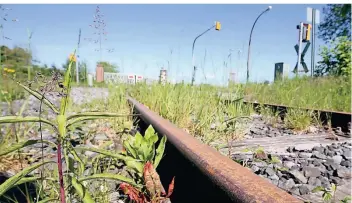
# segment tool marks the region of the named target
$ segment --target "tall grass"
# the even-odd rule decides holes
[[[323,77],[317,78],[303,77],[301,78],[296,78],[288,80],[275,82],[269,85],[261,84],[249,84],[243,87],[244,89],[244,94],[248,100],[268,103],[281,104],[296,107],[318,109],[351,112],[351,83],[350,79],[341,77]]]

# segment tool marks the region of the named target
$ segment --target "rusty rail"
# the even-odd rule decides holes
[[[331,127],[334,128],[340,127],[343,132],[349,132],[351,129],[352,116],[352,112],[343,112],[327,110],[319,109],[305,108],[289,106],[280,104],[266,103],[252,102],[254,101],[231,100],[225,99],[224,101],[226,105],[227,104],[235,102],[241,102],[245,104],[252,105],[256,111],[260,113],[260,110],[261,106],[266,107],[273,109],[278,112],[281,117],[284,118],[286,114],[288,109],[298,109],[313,112],[316,117],[323,123],[321,124],[327,124],[330,120],[331,124]]]
[[[165,153],[165,157],[161,162],[159,166],[159,170],[167,172],[160,173],[163,185],[167,185],[174,174],[169,174],[166,180],[163,181],[164,174],[169,173],[176,173],[175,184],[175,194],[183,193],[184,199],[180,198],[170,199],[174,202],[213,202],[212,198],[219,202],[255,202],[276,203],[301,202],[289,194],[275,186],[229,158],[221,154],[214,149],[202,143],[195,138],[165,119],[153,112],[133,98],[128,97],[129,103],[134,106],[134,110],[141,114],[141,117],[145,123],[150,124],[161,134],[167,136],[168,140]],[[170,159],[171,153],[177,153],[185,157],[188,164],[188,168],[184,168],[180,162],[184,161],[180,158]],[[197,169],[199,174],[203,174],[203,177],[197,175]],[[204,179],[209,179],[210,181],[206,183]],[[222,193],[216,189],[222,190]]]

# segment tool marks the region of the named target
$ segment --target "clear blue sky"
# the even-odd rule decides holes
[[[168,67],[168,59],[170,63],[170,77],[178,81],[183,78],[187,81],[191,79],[192,69],[191,49],[194,38],[212,25],[216,21],[220,21],[222,25],[222,31],[212,30],[197,40],[195,48],[196,63],[199,68],[197,75],[196,82],[204,82],[204,75],[207,75],[207,83],[220,84],[228,78],[229,69],[225,70],[223,65],[224,61],[228,61],[228,67],[235,71],[237,81],[245,81],[246,73],[246,64],[249,33],[255,19],[269,5],[243,5],[239,4],[225,5],[99,5],[107,26],[107,40],[102,44],[103,48],[115,49],[112,53],[103,52],[103,60],[118,64],[124,73],[142,74],[148,77],[157,78],[161,67]],[[19,18],[19,23],[7,22],[4,27],[5,35],[13,39],[4,43],[10,46],[17,45],[24,46],[27,42],[27,28],[34,31],[31,44],[35,58],[49,65],[54,64],[60,68],[70,53],[76,48],[79,27],[83,30],[80,51],[80,60],[86,61],[90,71],[94,71],[96,62],[99,58],[99,54],[94,50],[98,46],[83,40],[83,38],[93,38],[93,30],[88,26],[92,23],[96,5],[52,5],[7,5],[13,10],[9,12],[9,18]],[[296,53],[293,46],[297,43],[298,31],[295,26],[301,21],[306,21],[306,7],[312,7],[320,10],[322,20],[322,9],[324,5],[307,5],[273,4],[273,9],[262,16],[257,23],[252,36],[252,61],[250,71],[250,81],[273,80],[275,62],[283,62],[289,64],[292,72],[297,59]],[[233,49],[231,61],[227,60],[229,49]],[[306,57],[307,64],[310,68],[310,49]],[[318,39],[316,45],[317,53],[322,42]],[[240,49],[243,54],[238,54]],[[204,64],[205,49],[206,55]]]

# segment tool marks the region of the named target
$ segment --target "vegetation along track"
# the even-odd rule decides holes
[[[175,189],[171,199],[172,202],[266,202],[270,203],[281,202],[301,202],[289,194],[275,186],[229,158],[221,154],[214,149],[202,143],[192,136],[160,116],[153,112],[133,98],[128,97],[129,102],[140,115],[140,120],[138,124],[143,134],[150,123],[155,130],[164,135],[168,138],[165,151],[165,156],[159,167],[159,172],[162,183],[166,185],[175,175]]]
[[[243,103],[248,105],[252,105],[256,112],[260,113],[261,107],[271,108],[274,112],[278,112],[281,118],[284,118],[289,108],[290,109],[298,109],[306,111],[312,112],[313,116],[314,116],[320,120],[322,124],[326,125],[329,121],[332,129],[339,129],[337,130],[342,132],[338,135],[343,136],[348,133],[350,138],[351,134],[351,121],[352,113],[350,112],[343,112],[327,110],[316,109],[306,108],[299,108],[280,104],[266,103],[261,103],[254,101],[239,100],[239,99],[234,100],[228,99],[224,99],[226,105],[227,104],[234,102],[243,102]]]

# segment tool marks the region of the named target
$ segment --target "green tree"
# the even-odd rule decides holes
[[[324,8],[323,9],[324,19],[322,23],[320,24],[319,29],[319,37],[325,41],[328,42],[328,41],[336,38],[342,36],[347,36],[350,41],[351,39],[351,4],[329,4]]]
[[[322,61],[318,62],[318,65],[316,71],[316,75],[319,76],[325,75],[340,76],[350,76],[351,74],[351,46],[352,44],[350,40],[348,40],[348,37],[344,36],[342,37],[338,37],[336,40],[332,41],[331,45],[322,47],[321,53],[320,54],[322,58]]]
[[[11,49],[6,46],[1,46],[1,64],[5,67],[10,67],[16,69],[20,69],[28,65],[28,61],[31,59],[31,55],[27,50],[20,47],[16,46],[12,49]]]
[[[101,61],[96,63],[99,64],[103,66],[104,70],[104,72],[118,73],[119,71],[119,69],[117,65],[116,64],[108,63],[110,62]]]
[[[87,66],[86,62],[83,61],[83,62],[79,64],[79,75],[80,81],[85,82],[87,79],[88,70],[87,72]]]
[[[322,61],[319,61],[317,68],[315,71],[316,76],[328,75],[337,76],[350,76],[351,72],[351,4],[328,4],[323,10],[325,16],[323,21],[319,27],[319,37],[329,44],[321,48],[320,56],[322,57]]]

